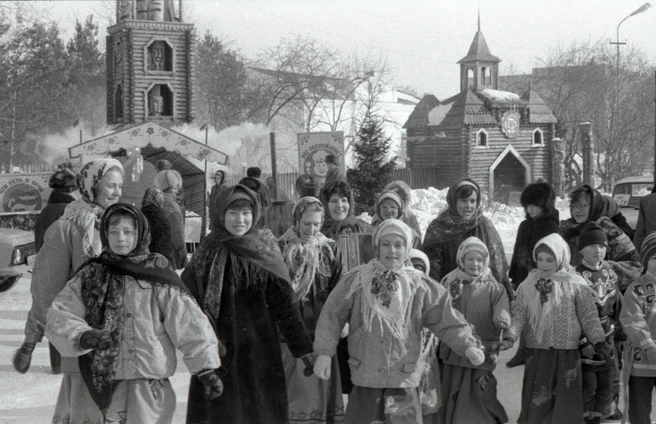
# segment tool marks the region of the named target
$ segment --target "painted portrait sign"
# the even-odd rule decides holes
[[[51,173],[45,173],[41,174],[0,174],[0,197],[2,204],[0,214],[9,214],[19,212],[31,212],[40,211],[47,204],[47,200],[52,190],[47,184]]]
[[[323,183],[328,172],[328,167],[325,161],[326,156],[331,154],[335,156],[343,174],[345,169],[344,156],[344,133],[340,131],[338,132],[324,132],[298,133],[299,159],[299,169],[301,173],[305,173],[313,175],[319,178]]]

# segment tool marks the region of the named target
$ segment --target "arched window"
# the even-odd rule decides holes
[[[468,68],[467,71],[467,88],[472,88],[475,86],[474,71],[472,68]]]
[[[480,129],[476,134],[476,147],[481,148],[488,148],[488,134],[486,130],[484,129]]]
[[[535,145],[542,145],[544,144],[543,131],[539,128],[538,128],[533,131],[532,136],[532,144]]]
[[[485,75],[485,84],[488,85],[492,85],[492,72],[491,68],[485,68],[484,77]]]

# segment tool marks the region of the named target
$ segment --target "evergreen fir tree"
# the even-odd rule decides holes
[[[356,202],[361,208],[368,209],[373,207],[377,198],[391,178],[391,172],[396,167],[395,159],[387,160],[391,145],[391,138],[385,135],[383,128],[383,121],[376,115],[368,113],[365,117],[357,135],[357,138],[353,145],[356,166],[347,172],[347,178],[354,192]]]

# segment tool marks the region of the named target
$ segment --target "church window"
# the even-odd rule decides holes
[[[542,145],[544,144],[543,135],[543,131],[539,128],[538,128],[533,131],[532,136],[532,144],[535,145]]]
[[[487,148],[489,147],[488,142],[488,134],[486,130],[484,129],[480,129],[476,134],[476,147],[479,148]]]

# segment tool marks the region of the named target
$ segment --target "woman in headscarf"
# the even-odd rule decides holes
[[[484,361],[484,355],[472,333],[471,327],[460,314],[453,309],[447,291],[421,272],[407,265],[412,239],[412,230],[400,220],[390,219],[383,222],[373,235],[377,258],[345,275],[331,293],[323,309],[317,326],[314,345],[317,356],[314,371],[320,378],[328,379],[332,372],[332,361],[342,329],[347,321],[350,329],[348,340],[352,378],[354,385],[346,410],[345,423],[354,424],[379,422],[422,423],[422,413],[418,387],[426,365],[423,361],[421,328],[426,327],[460,355],[466,356],[477,366]]]
[[[164,209],[164,196],[162,191],[156,188],[148,188],[144,194],[142,201],[141,211],[148,221],[150,226],[151,239],[148,248],[151,253],[158,253],[164,256],[168,260],[170,268],[174,269],[175,259],[171,235],[171,225]]]
[[[387,190],[380,194],[376,201],[375,208],[375,214],[372,220],[371,225],[375,228],[382,222],[387,219],[398,219],[403,220],[404,213],[406,208],[403,198],[395,191]],[[421,245],[421,235],[413,229],[413,248],[419,248]]]
[[[330,292],[338,282],[341,274],[341,266],[336,249],[336,243],[319,232],[324,218],[324,209],[320,201],[315,197],[303,197],[295,206],[293,212],[293,225],[280,237],[279,242],[283,257],[288,269],[295,294],[296,303],[310,336],[314,340],[314,331],[322,308]],[[322,380],[313,375],[308,377],[303,374],[304,368],[292,355],[284,342],[282,352],[286,378],[290,418],[291,423],[334,423],[343,421],[344,410],[340,374],[335,371],[329,381]],[[333,369],[337,370],[337,361],[334,357]]]
[[[55,299],[48,313],[47,336],[65,356],[78,361],[81,374],[64,377],[52,422],[90,422],[171,423],[176,404],[175,397],[169,378],[174,374],[177,365],[176,348],[184,354],[183,359],[190,372],[198,375],[207,387],[210,398],[219,396],[222,389],[220,380],[213,370],[219,367],[218,342],[209,321],[175,272],[169,268],[167,260],[159,254],[149,252],[150,231],[146,217],[133,205],[117,203],[107,208],[99,225],[103,251],[99,257],[90,259],[82,266]],[[78,403],[80,394],[83,400],[93,399],[92,403]]]
[[[608,246],[606,258],[618,277],[618,286],[623,294],[629,285],[639,277],[642,271],[639,255],[632,241],[633,233],[615,200],[600,193],[588,185],[583,185],[570,193],[570,206],[571,218],[561,221],[559,233],[567,243],[571,251],[571,266],[577,266],[580,262],[581,258],[578,248],[578,242],[581,231],[585,224],[592,221],[597,222],[606,233],[608,240]]]
[[[416,233],[420,235],[422,234],[421,229],[416,216],[410,207],[412,196],[412,192],[410,186],[405,182],[401,180],[397,180],[389,183],[385,186],[384,191],[394,191],[400,196],[404,203],[404,208],[402,217],[400,219],[413,229]],[[421,239],[419,239],[419,243],[421,244]]]
[[[185,267],[188,263],[186,246],[185,241],[185,223],[183,211],[180,206],[176,201],[177,195],[182,186],[182,178],[176,170],[161,170],[156,176],[154,182],[154,186],[163,192],[163,196],[164,200],[163,207],[166,212],[171,228],[171,237],[174,257],[173,268],[177,270]]]
[[[507,274],[508,266],[502,241],[493,223],[483,215],[480,189],[477,183],[470,179],[464,179],[449,188],[447,195],[448,209],[440,213],[437,218],[433,220],[427,229],[421,251],[425,252],[431,262],[431,277],[437,281],[458,267],[457,260],[457,254],[458,248],[463,241],[469,237],[474,236],[478,238],[487,246],[489,253],[489,267],[495,279],[505,287],[512,300],[513,292]]]
[[[348,183],[338,180],[324,186],[321,191],[321,200],[326,211],[324,223],[321,232],[326,236],[335,240],[340,234],[353,233],[365,233],[369,234],[373,233],[373,229],[371,225],[355,216],[355,203],[352,190]]]
[[[62,216],[46,230],[43,246],[37,254],[33,270],[31,284],[32,304],[26,322],[24,343],[14,356],[13,365],[18,372],[26,373],[30,366],[32,353],[36,344],[42,340],[46,321],[46,313],[56,295],[62,290],[77,268],[90,258],[98,256],[102,250],[97,226],[105,209],[112,204],[117,203],[122,194],[124,171],[120,161],[110,158],[92,160],[84,165],[78,174],[77,181],[80,198],[68,204]],[[70,358],[62,358],[62,373],[67,374],[78,374],[77,360]]]
[[[521,412],[517,423],[523,424],[544,423],[581,423],[583,419],[583,398],[579,344],[582,332],[594,347],[594,352],[607,361],[613,361],[589,286],[570,266],[570,249],[560,235],[553,233],[538,241],[532,253],[538,269],[532,270],[524,282],[519,286],[516,299],[511,305],[512,323],[505,337],[512,342],[522,333],[528,351],[522,389]]]
[[[183,281],[210,319],[218,337],[226,349],[219,372],[224,382],[224,393],[219,399],[209,401],[205,398],[203,386],[197,377],[193,376],[190,383],[187,418],[187,424],[224,422],[234,424],[289,423],[287,394],[280,342],[282,335],[293,356],[308,362],[312,349],[312,343],[294,300],[295,296],[278,243],[271,231],[254,226],[262,213],[258,196],[245,186],[236,185],[221,192],[212,232],[204,238],[182,275]]]

